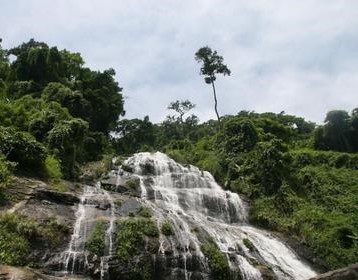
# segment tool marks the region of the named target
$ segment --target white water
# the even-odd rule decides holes
[[[68,248],[62,253],[61,262],[61,268],[63,273],[68,274],[82,273],[86,272],[88,264],[88,257],[89,253],[86,249],[86,241],[94,227],[97,221],[103,220],[107,222],[108,226],[105,233],[105,241],[106,245],[105,252],[105,256],[101,258],[101,269],[100,278],[105,280],[108,268],[108,261],[113,254],[114,248],[114,243],[113,236],[115,229],[115,222],[114,203],[112,198],[108,191],[101,189],[99,185],[95,186],[85,186],[83,193],[80,198],[80,202],[77,210],[75,214],[76,218],[73,233]]]
[[[142,198],[153,211],[159,225],[164,222],[170,222],[173,226],[175,233],[175,237],[160,236],[161,245],[159,251],[164,254],[165,248],[170,247],[176,256],[181,255],[184,260],[185,279],[190,279],[191,273],[187,271],[187,260],[194,255],[199,256],[202,261],[202,267],[206,266],[205,259],[200,249],[201,243],[196,233],[200,230],[207,233],[217,244],[222,252],[226,253],[233,269],[239,268],[243,279],[252,280],[261,280],[262,278],[259,270],[255,268],[250,259],[256,259],[271,266],[279,279],[290,279],[301,280],[310,278],[316,274],[308,265],[301,261],[291,249],[268,232],[248,225],[247,220],[247,209],[245,204],[237,194],[222,189],[215,181],[210,173],[201,171],[197,168],[192,166],[184,167],[172,160],[164,154],[158,153],[139,153],[128,159],[125,164],[134,167],[134,173],[140,177]],[[258,254],[252,252],[242,243],[245,238],[249,239],[258,250]],[[237,250],[238,245],[243,251]]]

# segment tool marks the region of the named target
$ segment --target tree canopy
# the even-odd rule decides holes
[[[60,50],[56,47],[50,47],[45,43],[32,40],[6,51],[0,47],[0,96],[3,100],[0,104],[0,126],[13,129],[17,133],[23,132],[33,136],[34,140],[45,147],[44,154],[53,155],[62,163],[62,170],[66,178],[75,176],[78,163],[98,158],[108,146],[109,133],[115,128],[118,118],[124,115],[122,89],[115,80],[115,72],[112,68],[104,71],[92,70],[86,67],[83,59],[79,53],[73,53],[67,50]],[[0,147],[2,154],[9,153]],[[10,63],[8,58],[9,54],[13,56]]]

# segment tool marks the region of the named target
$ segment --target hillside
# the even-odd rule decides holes
[[[100,178],[105,186],[114,187],[113,178],[107,178],[108,167],[113,157],[127,158],[135,153],[162,151],[184,166],[191,164],[211,173],[224,190],[241,196],[250,203],[248,222],[257,227],[275,232],[320,272],[341,268],[358,262],[358,108],[349,113],[343,110],[328,111],[324,125],[317,125],[301,117],[284,114],[247,112],[238,110],[237,114],[201,123],[190,111],[193,107],[189,100],[172,102],[169,107],[172,113],[162,123],[154,124],[148,119],[124,119],[124,104],[122,89],[114,79],[114,70],[97,71],[87,68],[80,54],[51,47],[44,43],[32,40],[10,50],[0,50],[0,263],[6,265],[27,265],[34,268],[41,267],[41,258],[46,262],[67,247],[75,229],[75,215],[87,182],[94,187],[96,178]],[[123,248],[120,271],[124,271],[137,260],[130,252],[133,248],[148,255],[157,250],[159,229],[140,214],[141,206],[136,203],[143,198],[143,189],[138,189],[138,182],[130,182],[123,192],[109,189],[113,202],[98,203],[105,210],[116,209],[129,219],[137,216],[139,224],[123,224],[131,232],[138,228],[144,232],[134,241],[139,247]],[[100,279],[101,264],[97,241],[103,245],[104,225],[93,226],[93,244],[85,244],[97,260],[87,273]],[[219,267],[210,267],[212,274],[217,268],[228,279],[233,276],[226,271],[227,265],[217,247],[204,238],[200,242],[209,246],[199,249],[221,262]],[[256,256],[258,261],[255,266],[263,274],[271,275],[267,263]],[[142,234],[145,240],[155,247],[142,249]],[[128,239],[124,232],[116,234],[117,238]],[[107,223],[112,216],[106,212],[104,218]],[[123,210],[120,205],[128,201],[132,201]],[[142,262],[144,269],[148,261],[145,257]],[[145,234],[146,227],[154,230]],[[182,259],[176,259],[176,263],[183,263]],[[179,272],[178,279],[185,279]],[[169,271],[164,269],[163,278]]]

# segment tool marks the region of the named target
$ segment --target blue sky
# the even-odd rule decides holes
[[[322,122],[327,111],[334,109],[343,109],[349,111],[358,106],[358,1],[352,0],[232,0],[125,0],[72,0],[31,0],[13,1],[0,0],[1,13],[0,22],[0,35],[6,48],[15,46],[31,38],[81,53],[89,67],[102,70],[112,68],[116,69],[118,82],[124,89],[126,118],[150,116],[153,122],[162,121],[169,112],[165,109],[171,101],[188,99],[196,104],[195,112],[202,121],[215,117],[211,89],[199,74],[199,65],[194,59],[194,54],[198,48],[207,45],[219,52],[232,72],[231,77],[218,77],[217,84],[219,110],[221,114],[234,114],[241,110],[282,112],[299,115],[316,122]]]

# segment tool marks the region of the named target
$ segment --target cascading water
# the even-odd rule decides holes
[[[192,166],[184,167],[168,157],[164,154],[158,153],[139,153],[128,159],[124,164],[131,167],[135,174],[140,178],[142,194],[142,198],[145,204],[152,209],[159,225],[168,222],[173,226],[175,237],[160,235],[160,246],[158,254],[165,258],[165,252],[169,250],[178,258],[182,260],[185,279],[191,279],[191,272],[186,268],[192,266],[192,261],[198,259],[202,270],[206,270],[208,266],[201,250],[202,238],[196,233],[203,232],[218,245],[219,249],[226,254],[230,265],[233,270],[239,270],[243,279],[252,280],[262,280],[261,272],[254,266],[255,262],[264,263],[272,268],[278,279],[308,279],[316,274],[308,265],[301,261],[293,251],[267,231],[258,229],[247,224],[247,207],[237,194],[222,189],[215,181],[209,172],[201,171],[197,168]],[[254,252],[245,246],[245,239],[249,240],[256,248]]]
[[[103,257],[101,257],[101,264],[100,279],[107,279],[108,261],[113,254],[114,246],[113,236],[115,231],[115,223],[114,202],[109,192],[101,188],[98,184],[97,186],[85,186],[83,193],[80,198],[80,202],[76,214],[76,219],[73,232],[69,245],[66,251],[63,252],[61,258],[61,269],[64,274],[73,274],[86,272],[88,268],[88,257],[89,253],[86,249],[86,242],[89,235],[93,229],[97,221],[102,221],[106,222],[107,226],[105,233],[105,253]]]

